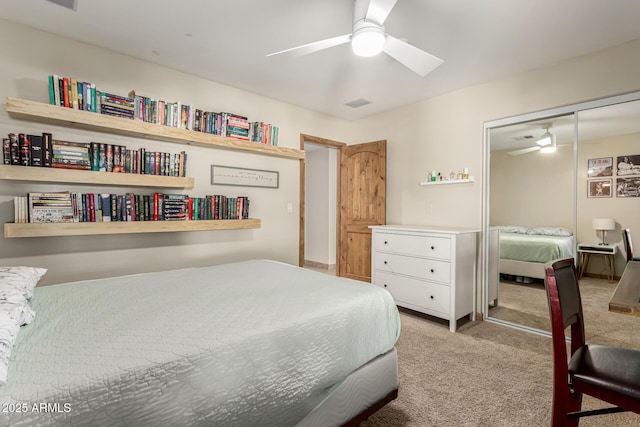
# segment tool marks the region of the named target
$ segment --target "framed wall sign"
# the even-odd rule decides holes
[[[591,178],[608,176],[612,176],[613,172],[613,157],[606,157],[604,158],[597,158],[588,160],[588,177]]]
[[[640,197],[640,177],[630,177],[628,178],[617,178],[616,187],[616,197]]]
[[[588,198],[601,198],[612,197],[612,178],[606,179],[596,179],[588,180]]]
[[[211,184],[216,185],[244,186],[251,187],[279,188],[279,172],[266,170],[252,169],[237,167],[217,165],[211,165]]]

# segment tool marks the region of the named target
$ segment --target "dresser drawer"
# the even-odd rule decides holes
[[[450,262],[430,259],[418,258],[387,253],[377,252],[374,257],[376,262],[373,267],[377,270],[395,274],[400,274],[440,282],[444,284],[449,284],[451,279],[451,266]]]
[[[375,233],[376,250],[392,253],[416,256],[430,257],[447,260],[451,260],[451,239],[447,237],[438,237],[418,235],[409,235],[386,233]]]
[[[394,298],[398,305],[402,306],[404,302],[414,306],[418,306],[430,311],[441,313],[446,319],[449,316],[450,288],[447,286],[427,282],[407,277],[399,276],[383,272],[374,272],[374,284],[382,287],[388,290]]]

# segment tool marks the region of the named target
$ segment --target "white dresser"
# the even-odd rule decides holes
[[[471,319],[475,320],[474,301],[476,277],[476,251],[478,230],[453,228],[417,226],[385,225],[383,226],[371,226],[372,232],[372,283],[388,290],[394,298],[397,305],[448,320],[452,332],[456,332],[457,320],[471,313]]]

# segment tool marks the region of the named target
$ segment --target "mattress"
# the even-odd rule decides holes
[[[400,333],[400,320],[393,298],[383,289],[364,283],[335,277],[272,261],[256,260],[238,263],[78,282],[36,288],[32,302],[37,318],[21,330],[10,358],[8,384],[0,389],[0,403],[16,410],[0,412],[0,425],[23,425],[172,426],[176,425],[279,426],[295,425],[330,396],[350,374],[393,347]]]
[[[500,258],[520,261],[544,263],[558,259],[573,256],[573,236],[528,235],[528,234],[500,232]]]

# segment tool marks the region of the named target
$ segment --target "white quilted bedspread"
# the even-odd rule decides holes
[[[7,385],[0,388],[0,425],[137,426],[293,426],[324,399],[331,389],[351,372],[393,347],[400,333],[400,321],[393,299],[385,290],[368,284],[330,276],[271,261],[256,260],[210,267],[193,268],[72,283],[36,288],[32,303],[37,319],[22,328],[11,356]]]

